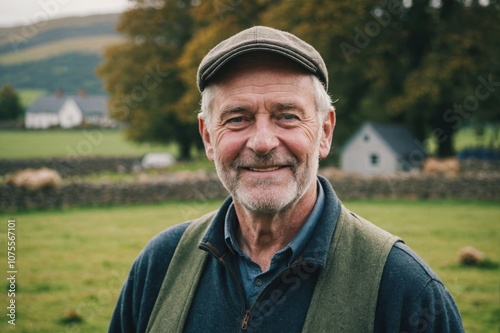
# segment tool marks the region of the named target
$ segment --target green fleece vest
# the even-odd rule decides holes
[[[351,212],[343,206],[329,250],[326,265],[319,275],[305,321],[303,332],[373,332],[380,280],[387,257],[394,243],[401,240]],[[197,248],[214,217],[215,211],[193,222],[183,234],[175,251],[150,318],[146,332],[150,333],[181,332],[197,288],[208,253]]]

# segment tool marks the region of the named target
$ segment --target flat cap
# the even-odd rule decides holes
[[[292,34],[287,32],[264,26],[256,26],[251,28],[244,30],[223,41],[210,50],[202,60],[199,66],[197,76],[197,84],[200,92],[204,90],[207,85],[209,80],[231,60],[243,54],[256,51],[276,53],[293,60],[319,78],[324,85],[326,90],[328,89],[328,74],[326,66],[321,56],[317,50],[309,44]]]

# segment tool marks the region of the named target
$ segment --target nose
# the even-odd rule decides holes
[[[263,115],[260,117],[256,117],[255,122],[252,126],[253,126],[253,130],[250,137],[247,142],[247,148],[253,150],[256,154],[261,155],[265,155],[269,153],[279,145],[279,141],[274,130],[274,126],[271,120]]]

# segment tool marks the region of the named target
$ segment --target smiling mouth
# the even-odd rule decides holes
[[[248,170],[256,172],[268,172],[277,170],[283,167],[268,167],[266,168],[248,168]]]
[[[284,168],[289,167],[285,165],[286,166],[281,166],[263,167],[247,167],[243,169],[246,169],[253,172],[270,172],[278,170]]]
[[[258,173],[268,173],[283,169],[289,169],[293,172],[298,164],[297,160],[290,157],[283,156],[279,157],[274,154],[262,156],[259,155],[239,158],[234,161],[232,167],[235,169],[242,171],[246,171]]]

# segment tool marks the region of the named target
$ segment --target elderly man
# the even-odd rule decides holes
[[[328,74],[323,59],[313,47],[291,34],[266,27],[253,27],[237,34],[217,45],[205,57],[199,66],[197,83],[202,95],[202,110],[199,116],[199,126],[208,158],[215,163],[218,176],[230,194],[218,211],[165,230],[152,240],[136,260],[121,293],[110,327],[110,332],[412,332],[463,332],[460,315],[450,294],[432,270],[398,238],[382,230],[345,208],[340,202],[328,181],[317,175],[319,159],[328,156],[335,124],[335,114],[328,92]]]

